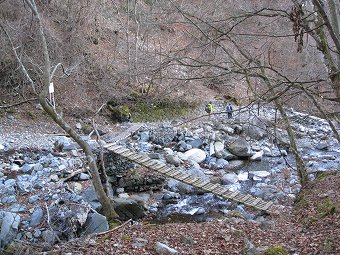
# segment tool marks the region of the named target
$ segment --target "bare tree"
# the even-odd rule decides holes
[[[296,36],[302,38],[305,33],[309,34],[315,40],[318,49],[323,55],[325,64],[328,70],[328,76],[331,82],[336,98],[331,99],[340,102],[340,43],[339,10],[340,4],[338,0],[326,0],[328,1],[312,0],[308,1],[304,0],[291,0],[294,4],[291,14],[291,19],[294,23],[294,32]],[[299,45],[303,44],[303,40],[299,40]]]
[[[104,215],[106,216],[109,221],[118,219],[119,218],[118,214],[114,211],[112,202],[104,191],[99,174],[96,162],[96,158],[88,144],[83,140],[81,138],[62,117],[52,106],[48,100],[48,89],[50,84],[57,69],[61,64],[59,63],[52,68],[50,61],[49,52],[45,35],[43,21],[38,10],[35,0],[25,0],[25,2],[29,7],[37,22],[37,32],[41,47],[41,54],[43,55],[44,61],[43,72],[41,80],[43,85],[42,90],[38,94],[40,104],[46,113],[67,133],[76,141],[83,150],[86,156],[92,178],[92,182],[99,200],[102,206]],[[27,78],[33,88],[36,92],[37,83],[30,76],[21,60],[18,56],[15,48],[8,33],[6,32],[9,41],[12,46],[13,52],[20,66],[22,71]],[[3,26],[2,29],[6,31]]]

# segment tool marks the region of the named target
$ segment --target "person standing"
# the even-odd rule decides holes
[[[229,119],[232,118],[233,108],[231,104],[232,103],[228,103],[226,107],[227,115]]]
[[[205,110],[209,115],[209,118],[212,113],[213,111],[213,106],[211,101],[206,105]]]

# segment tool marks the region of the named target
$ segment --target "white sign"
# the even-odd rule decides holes
[[[49,86],[49,91],[50,95],[52,93],[54,93],[54,85],[52,81]]]

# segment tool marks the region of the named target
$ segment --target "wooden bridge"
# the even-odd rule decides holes
[[[134,125],[121,134],[115,138],[116,142],[109,144],[103,147],[114,153],[124,157],[129,160],[163,175],[200,189],[204,191],[209,192],[221,197],[240,203],[258,210],[260,210],[270,214],[274,213],[274,206],[273,202],[267,202],[260,198],[253,197],[252,195],[247,194],[245,195],[238,192],[234,192],[229,190],[220,184],[214,184],[209,181],[195,176],[191,174],[185,173],[185,171],[179,167],[169,166],[163,163],[158,160],[153,159],[143,154],[135,152],[122,146],[115,144],[119,141],[125,139],[133,133],[142,127],[139,123],[138,125]]]

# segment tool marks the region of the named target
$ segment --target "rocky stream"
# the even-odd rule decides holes
[[[152,158],[180,167],[185,171],[215,183],[221,183],[230,189],[235,190],[271,201],[278,205],[289,206],[293,204],[301,186],[296,172],[294,159],[289,150],[289,141],[286,131],[280,128],[280,118],[272,107],[235,112],[233,119],[228,119],[226,114],[219,114],[183,123],[179,121],[156,123],[147,123],[128,139],[119,143],[129,148],[146,154]],[[64,136],[56,136],[46,141],[43,147],[31,147],[36,141],[25,138],[26,147],[18,146],[22,140],[10,135],[0,134],[0,245],[2,249],[9,244],[18,240],[26,242],[54,244],[72,239],[83,235],[109,230],[109,223],[104,216],[100,214],[100,204],[91,185],[91,176],[87,173],[84,155],[75,142]],[[211,219],[236,216],[256,221],[266,221],[266,215],[243,206],[170,179],[165,178],[106,151],[103,155],[105,170],[114,195],[115,208],[123,221],[131,219],[138,221],[145,217],[158,223],[173,221],[207,221]],[[320,171],[340,171],[340,147],[333,135],[327,121],[288,109],[289,116],[298,140],[298,146],[309,172],[309,178],[313,179]],[[107,133],[101,136],[100,142],[87,136],[83,136],[97,153],[99,159],[100,149],[103,144],[112,141],[114,134]],[[62,144],[58,151],[53,144]],[[223,105],[219,105],[216,110],[223,110]],[[126,123],[121,125],[122,128],[130,126]],[[98,159],[98,165],[103,165]]]

